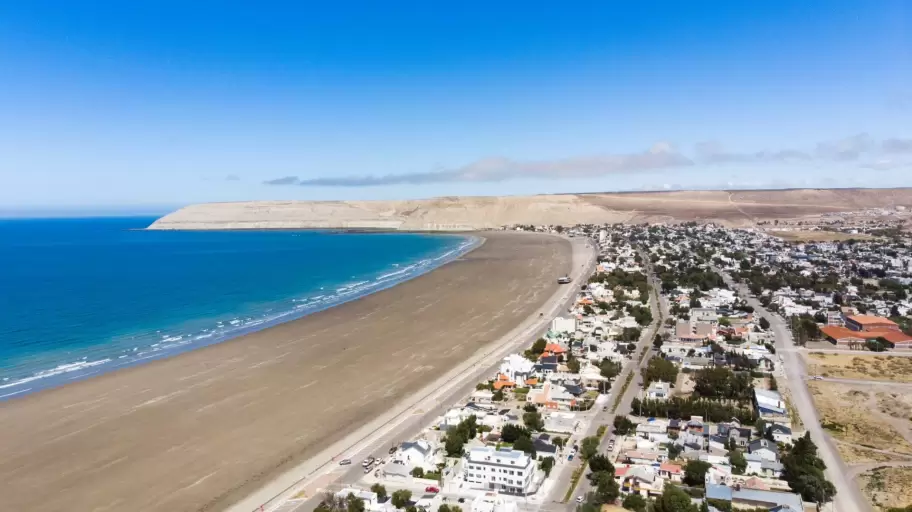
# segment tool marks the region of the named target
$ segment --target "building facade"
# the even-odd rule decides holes
[[[470,450],[464,457],[463,471],[465,481],[474,488],[479,489],[517,495],[524,495],[531,492],[534,473],[534,462],[525,452],[509,449],[503,449],[497,450],[490,447],[478,447]]]

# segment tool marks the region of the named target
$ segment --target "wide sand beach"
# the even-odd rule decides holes
[[[537,312],[556,290],[556,278],[570,271],[571,249],[567,240],[542,235],[487,233],[485,243],[459,260],[413,280],[347,304],[256,333],[143,366],[127,369],[0,404],[0,486],[5,510],[222,510],[383,412]]]

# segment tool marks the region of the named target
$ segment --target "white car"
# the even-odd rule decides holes
[[[582,503],[584,499],[583,496],[578,496],[576,499],[576,503]]]

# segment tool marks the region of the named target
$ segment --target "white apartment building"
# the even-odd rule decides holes
[[[490,491],[520,495],[528,494],[531,490],[534,473],[534,461],[524,452],[511,449],[504,449],[496,450],[490,447],[478,447],[470,450],[464,457],[464,480],[474,488]]]
[[[568,318],[562,317],[557,317],[552,320],[551,331],[559,333],[574,333],[577,329],[577,320],[572,317]]]

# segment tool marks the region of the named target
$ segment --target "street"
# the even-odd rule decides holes
[[[805,371],[803,362],[799,354],[793,349],[793,340],[787,328],[785,320],[777,314],[770,313],[754,298],[750,296],[746,286],[734,283],[730,276],[718,269],[714,268],[724,279],[731,289],[735,290],[761,316],[768,320],[774,333],[777,353],[781,355],[794,408],[798,411],[802,422],[818,448],[818,454],[827,467],[826,476],[835,486],[837,493],[832,504],[832,512],[843,512],[868,511],[873,510],[862,495],[854,481],[848,477],[848,471],[833,443],[821,427],[818,415],[805,380]]]

